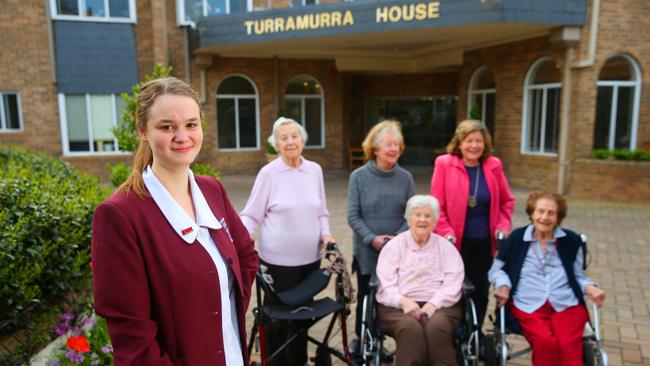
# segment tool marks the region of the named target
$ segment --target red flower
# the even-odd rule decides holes
[[[89,352],[90,350],[90,346],[85,336],[74,336],[70,337],[67,341],[67,346],[71,349],[81,353]]]

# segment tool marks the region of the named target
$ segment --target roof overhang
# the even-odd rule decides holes
[[[465,51],[550,34],[553,29],[565,26],[574,27],[584,25],[586,17],[586,0],[565,0],[559,1],[537,0],[447,0],[443,1],[359,1],[280,9],[207,17],[200,20],[193,34],[192,48],[196,54],[215,54],[224,57],[266,57],[334,59],[339,71],[372,72],[418,72],[442,70],[462,64],[462,56]]]

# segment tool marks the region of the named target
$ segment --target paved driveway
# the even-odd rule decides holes
[[[595,280],[607,292],[608,298],[601,312],[606,349],[610,357],[610,365],[650,365],[650,206],[597,201],[577,200],[569,199],[569,210],[563,226],[589,235],[589,267],[586,274]],[[346,222],[348,171],[329,171],[324,175],[333,234],[341,246],[346,257],[351,259],[352,233]],[[237,211],[243,209],[254,181],[254,175],[228,175],[221,179]],[[513,188],[517,203],[513,223],[515,227],[525,225],[528,221],[523,209],[528,190]],[[410,169],[413,173],[418,193],[428,193],[432,169],[416,168]],[[325,325],[313,327],[312,335],[322,334]],[[515,365],[527,365],[531,363],[527,358],[511,363]],[[334,337],[334,344],[340,344],[341,336]],[[249,313],[246,324],[252,324],[252,318]],[[514,345],[521,345],[523,341],[514,339]],[[347,327],[353,327],[354,321],[350,319]]]

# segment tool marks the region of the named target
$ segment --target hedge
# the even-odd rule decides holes
[[[58,301],[67,291],[87,285],[90,275],[90,248],[92,215],[97,204],[109,195],[110,191],[100,185],[98,179],[76,170],[64,162],[34,152],[16,148],[0,147],[0,251],[0,322],[15,321],[24,318],[26,309]]]

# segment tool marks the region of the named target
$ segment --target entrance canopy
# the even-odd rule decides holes
[[[205,17],[198,21],[193,38],[193,51],[197,53],[217,54],[226,57],[265,57],[334,59],[339,71],[403,73],[441,70],[462,64],[463,51],[549,34],[553,28],[564,26],[583,26],[586,20],[586,0],[456,0],[434,1],[358,1],[346,2],[237,13]]]

